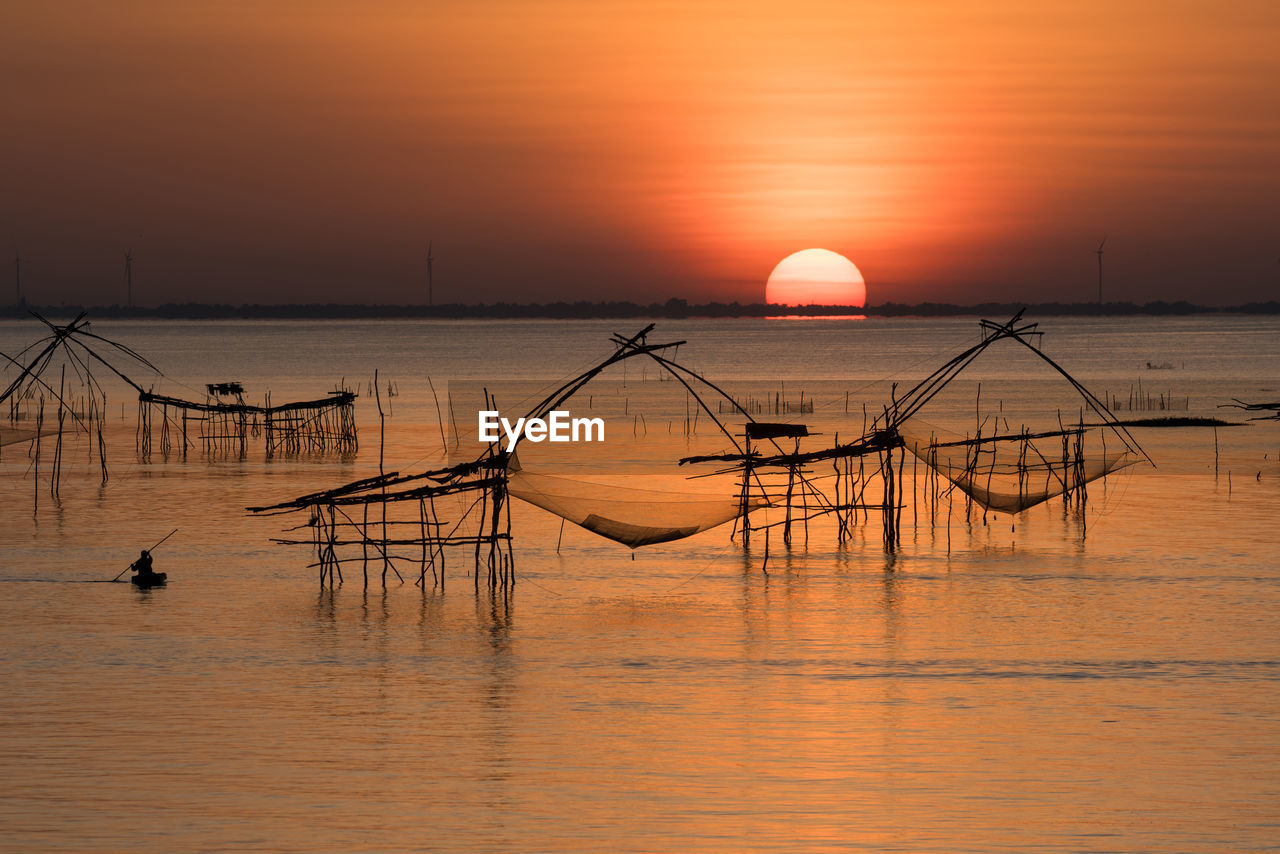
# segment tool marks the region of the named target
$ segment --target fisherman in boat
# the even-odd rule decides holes
[[[131,569],[137,574],[133,580],[144,584],[155,580],[157,575],[154,571],[152,558],[147,550],[142,550],[139,558],[131,565]]]

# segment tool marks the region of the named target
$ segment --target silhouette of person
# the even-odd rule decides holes
[[[135,561],[131,568],[136,572],[138,577],[144,579],[149,578],[154,575],[152,558],[147,550],[142,550],[139,559]]]

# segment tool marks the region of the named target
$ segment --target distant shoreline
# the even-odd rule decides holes
[[[362,319],[389,318],[490,319],[540,318],[557,319],[662,318],[759,318],[788,316],[809,317],[926,317],[977,316],[998,319],[1024,309],[1031,316],[1123,317],[1128,316],[1178,316],[1208,314],[1280,315],[1280,302],[1270,301],[1227,307],[1207,307],[1186,302],[1108,303],[1101,306],[1094,303],[985,303],[968,306],[943,303],[900,304],[892,302],[858,308],[849,306],[809,306],[789,307],[761,304],[720,303],[692,304],[674,298],[663,303],[639,304],[630,302],[521,304],[504,302],[474,305],[453,304],[440,306],[331,304],[274,304],[240,305],[189,303],[145,307],[60,305],[56,306],[10,305],[0,310],[0,317],[21,318],[34,311],[51,318],[73,317],[84,310],[91,318],[228,319]]]

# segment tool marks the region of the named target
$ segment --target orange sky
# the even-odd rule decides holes
[[[989,3],[402,2],[184,3],[120,2],[33,4],[0,13],[5,183],[0,245],[25,257],[24,291],[35,303],[123,301],[123,253],[133,248],[136,302],[425,302],[425,242],[435,242],[437,302],[580,299],[761,301],[768,271],[794,250],[820,245],[849,256],[867,277],[869,302],[1095,299],[1096,245],[1107,234],[1107,296],[1118,300],[1183,299],[1214,304],[1280,298],[1280,3],[1266,2]]]

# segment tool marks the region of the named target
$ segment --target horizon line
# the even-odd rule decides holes
[[[586,300],[527,303],[500,301],[489,303],[454,303],[435,305],[383,303],[240,303],[170,302],[155,306],[119,305],[86,306],[82,303],[63,303],[58,305],[12,304],[0,310],[0,317],[15,318],[34,312],[54,316],[85,312],[91,316],[190,319],[317,317],[344,318],[370,318],[374,317],[505,318],[536,317],[566,319],[624,317],[741,317],[820,316],[843,317],[872,316],[964,316],[1021,310],[1048,315],[1103,316],[1219,314],[1280,314],[1280,301],[1271,300],[1228,306],[1209,306],[1180,301],[1082,303],[1003,301],[987,301],[968,305],[930,301],[911,304],[889,301],[861,306],[839,305],[787,305],[764,303],[718,302],[692,303],[680,298],[671,298],[663,302],[639,303],[627,300],[595,302]]]

